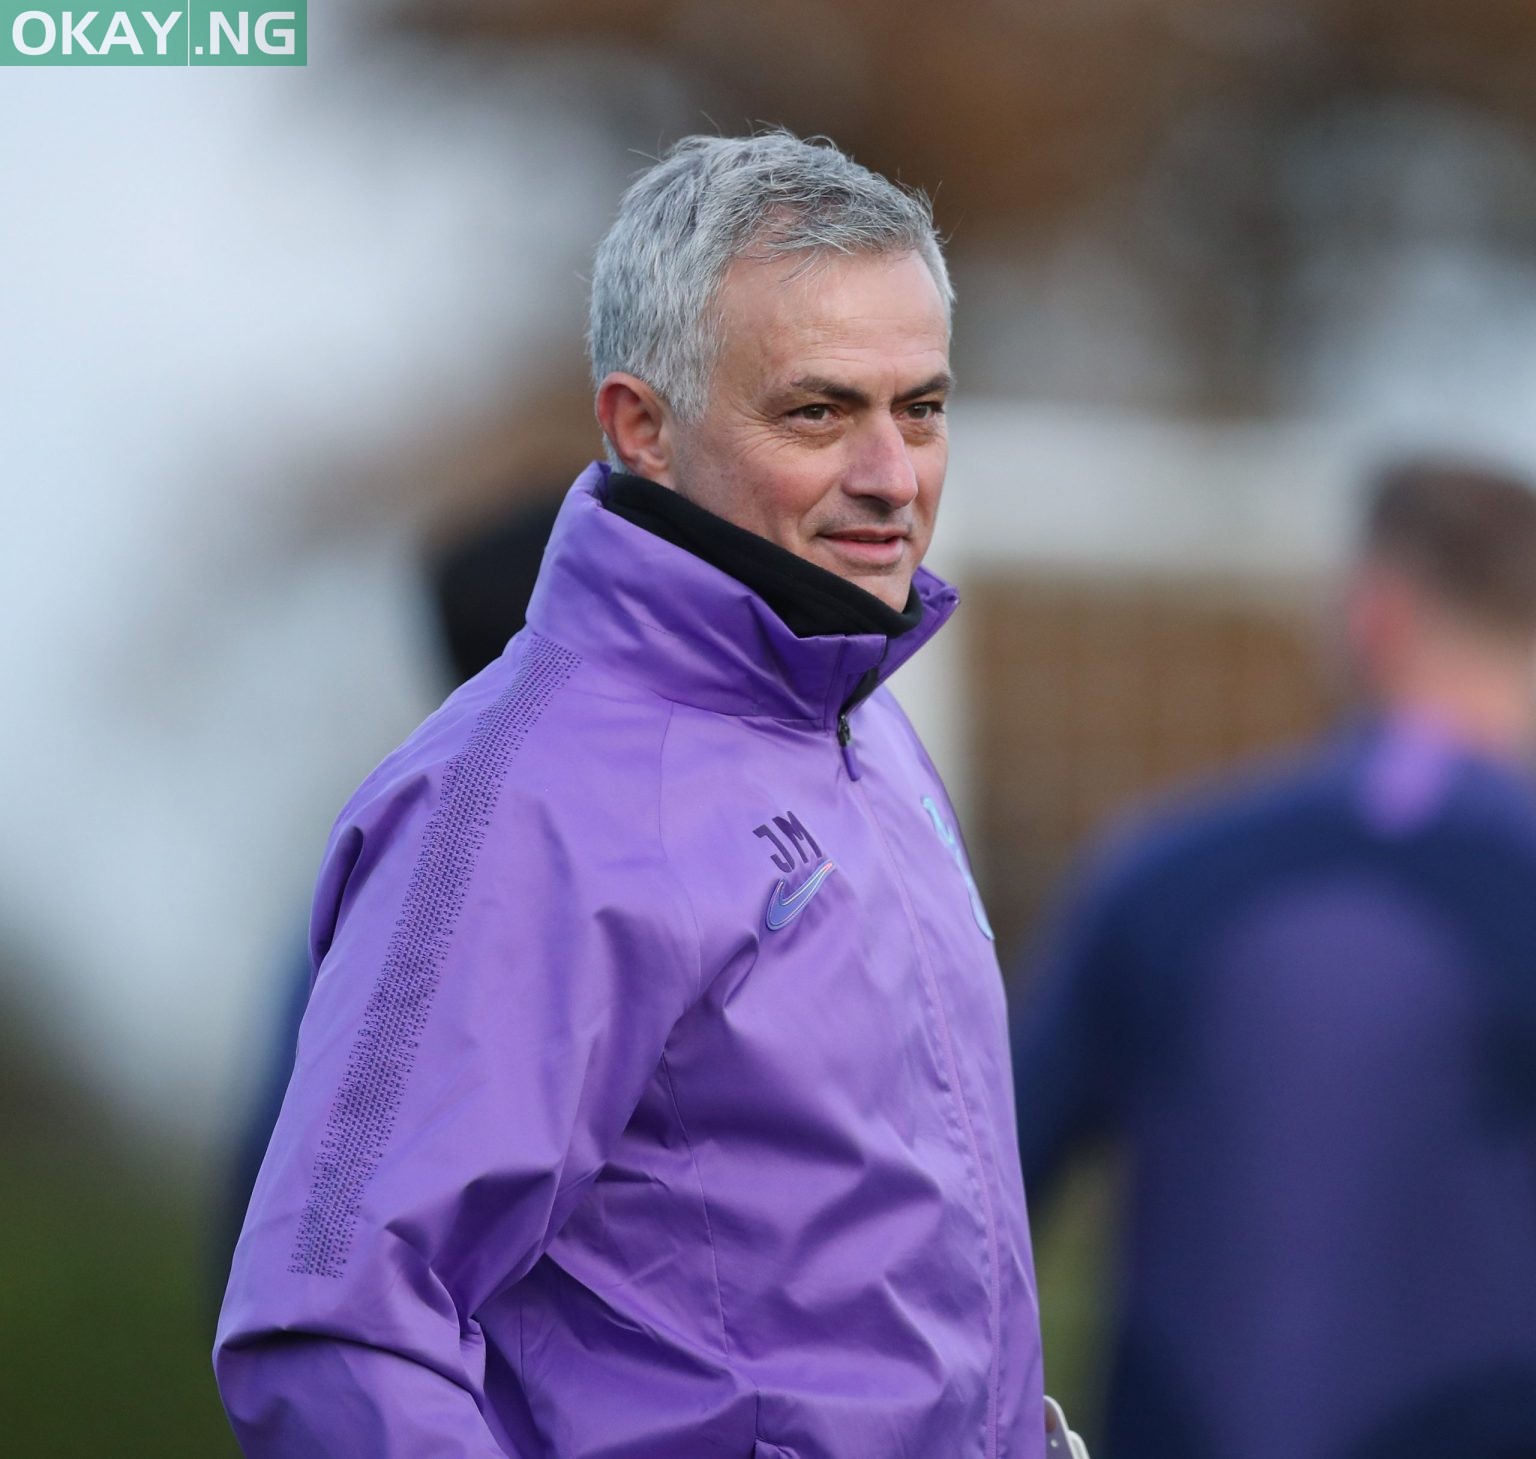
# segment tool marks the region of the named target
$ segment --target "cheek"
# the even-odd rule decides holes
[[[758,500],[763,504],[762,516],[772,527],[771,535],[781,541],[803,541],[813,537],[818,527],[835,507],[839,495],[837,474],[829,462],[786,459],[782,456],[760,480]]]
[[[919,490],[918,507],[920,515],[931,522],[937,511],[942,494],[947,470],[947,441],[921,456],[917,463],[917,474]]]

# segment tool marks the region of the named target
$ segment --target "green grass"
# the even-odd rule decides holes
[[[1111,1161],[1102,1158],[1082,1163],[1071,1170],[1034,1226],[1038,1234],[1035,1254],[1042,1318],[1047,1391],[1061,1402],[1074,1428],[1082,1433],[1091,1450],[1100,1433],[1107,1373],[1108,1299],[1120,1183]]]
[[[219,1406],[209,1360],[214,1312],[213,1280],[198,1192],[186,1176],[113,1159],[104,1140],[79,1136],[4,1146],[4,1179],[0,1186],[0,1235],[4,1241],[5,1272],[0,1284],[0,1368],[6,1375],[4,1452],[36,1459],[110,1458],[215,1459],[239,1454]]]

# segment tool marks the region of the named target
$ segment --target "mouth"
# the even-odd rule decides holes
[[[824,540],[829,544],[835,557],[850,565],[866,569],[888,567],[898,564],[904,556],[908,541],[906,531],[888,529],[868,528],[822,534]]]

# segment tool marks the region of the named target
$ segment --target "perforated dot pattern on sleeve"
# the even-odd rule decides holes
[[[512,683],[478,718],[464,747],[444,768],[437,807],[431,815],[377,981],[366,1005],[317,1155],[310,1191],[301,1215],[289,1268],[293,1274],[340,1278],[345,1268],[363,1193],[387,1149],[470,883],[508,768],[533,726],[581,662],[578,656],[548,640],[532,634]]]

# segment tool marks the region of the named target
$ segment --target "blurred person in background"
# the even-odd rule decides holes
[[[1375,484],[1342,615],[1348,664],[1361,712],[1311,752],[1148,815],[1101,850],[1045,944],[1016,1016],[1014,1044],[1023,1171],[1037,1210],[1073,1149],[1104,1135],[1126,1147],[1129,1189],[1105,1448],[1118,1459],[1521,1459],[1536,1455],[1536,795],[1528,765],[1536,731],[1536,497],[1524,482],[1474,465],[1422,459],[1386,471]]]
[[[371,775],[337,822],[317,893],[311,940],[314,978],[296,1064],[234,1260],[215,1357],[226,1410],[249,1455],[791,1455],[1046,1455],[1037,1307],[1016,1146],[1001,977],[946,793],[884,681],[945,623],[958,595],[921,567],[946,470],[951,289],[927,204],[823,145],[773,134],[685,140],[632,186],[595,260],[590,341],[598,413],[614,464],[593,463],[566,496],[521,635]]]

